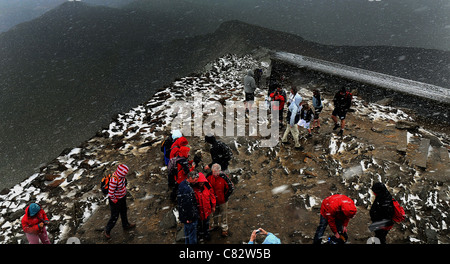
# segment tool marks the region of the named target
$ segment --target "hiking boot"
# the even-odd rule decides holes
[[[343,136],[343,130],[341,129],[338,133],[337,135],[339,136]]]
[[[129,224],[125,227],[123,227],[124,230],[128,230],[132,229],[136,227],[136,224],[132,223],[134,224]]]
[[[333,129],[334,130],[335,130],[340,127],[340,125],[336,123]]]

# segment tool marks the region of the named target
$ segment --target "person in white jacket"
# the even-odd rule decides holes
[[[298,120],[299,122],[300,112],[301,108],[302,98],[297,92],[297,91],[296,87],[291,87],[291,91],[290,92],[293,97],[293,101],[289,104],[287,118],[288,126],[287,124],[286,129],[282,138],[282,143],[285,143],[284,144],[288,143],[287,139],[290,132],[291,133],[294,139],[296,149],[300,149],[301,147],[299,141],[299,131],[297,125]]]

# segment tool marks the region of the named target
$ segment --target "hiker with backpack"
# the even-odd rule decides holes
[[[350,220],[356,215],[357,209],[352,199],[344,195],[339,194],[335,194],[328,197],[323,200],[321,205],[320,212],[320,221],[315,234],[313,242],[315,244],[322,244],[322,238],[327,226],[329,225],[332,232],[333,232],[334,236],[333,240],[341,239],[346,241],[348,237],[347,234],[347,227]]]
[[[168,180],[169,188],[172,188],[171,199],[173,201],[175,201],[175,197],[180,183],[185,180],[190,171],[195,170],[195,164],[192,159],[189,161],[188,159],[190,155],[190,148],[185,146],[178,147],[177,155],[170,160],[168,166]]]
[[[125,177],[130,169],[124,164],[120,164],[110,178],[108,184],[108,195],[109,203],[111,214],[110,218],[104,230],[104,234],[107,239],[110,239],[111,237],[110,233],[117,221],[120,214],[123,229],[128,230],[133,228],[137,225],[129,223],[127,215],[127,206],[126,202],[127,188],[126,190],[127,181]]]
[[[193,186],[198,180],[200,174],[196,171],[191,171],[187,176],[185,180],[180,183],[177,193],[177,203],[179,215],[179,221],[184,224],[185,244],[197,244],[197,227],[199,216],[198,205]]]
[[[211,220],[211,228],[221,227],[221,234],[224,238],[229,235],[227,218],[228,204],[228,200],[230,196],[234,190],[234,185],[226,174],[221,170],[221,166],[217,163],[212,165],[211,172],[207,175],[207,179],[211,186],[214,192],[216,199],[216,208],[213,214],[213,218]]]
[[[51,244],[47,232],[46,227],[49,223],[49,220],[45,212],[38,203],[31,203],[25,210],[25,214],[21,220],[22,228],[26,235],[29,244],[39,244],[39,240],[43,244]]]
[[[189,145],[187,140],[183,135],[182,137],[181,132],[179,135],[175,135],[180,137],[176,137],[176,139],[174,139],[174,143],[171,146],[171,148],[169,158],[171,159],[177,156],[178,156],[178,152],[180,148],[180,147]]]
[[[287,115],[287,120],[288,126],[287,124],[286,129],[282,138],[282,142],[283,144],[287,144],[288,143],[287,139],[289,135],[289,133],[291,133],[295,143],[295,149],[300,149],[301,147],[299,141],[299,131],[297,125],[298,122],[300,118],[300,113],[302,101],[302,97],[297,93],[297,88],[295,87],[291,87],[291,91],[290,91],[292,99],[290,103],[289,103]]]
[[[404,210],[400,206],[394,199],[386,187],[383,183],[378,182],[374,183],[371,189],[375,195],[375,199],[371,207],[370,212],[370,216],[372,223],[369,227],[369,230],[374,232],[376,237],[379,239],[381,244],[386,244],[386,237],[389,231],[393,226],[396,221],[401,222],[404,218]]]
[[[209,165],[206,165],[204,169],[207,170],[211,169],[212,164],[216,163],[220,165],[223,171],[229,170],[228,169],[229,163],[233,156],[233,154],[229,146],[228,146],[224,143],[223,142],[216,139],[215,136],[211,135],[206,135],[205,138],[205,142],[211,144],[210,152],[212,161]]]
[[[167,166],[170,160],[170,155],[172,146],[175,141],[176,140],[182,136],[181,132],[179,130],[176,130],[172,131],[171,135],[167,136],[164,140],[161,145],[161,151],[163,152],[164,156],[164,161],[166,166]]]
[[[333,120],[335,125],[333,129],[334,130],[335,130],[340,127],[341,128],[339,132],[338,131],[338,136],[342,136],[346,121],[346,115],[349,110],[351,106],[352,98],[352,94],[348,91],[347,91],[345,87],[342,87],[335,95],[333,99],[334,107],[334,109],[331,116]],[[338,123],[338,116],[340,120],[340,126]]]
[[[270,94],[270,98],[271,98],[273,102],[278,102],[278,106],[274,105],[272,106],[272,110],[274,111],[278,111],[279,113],[279,122],[281,127],[283,127],[283,120],[284,106],[286,99],[286,92],[282,89],[281,85],[278,85],[276,89],[273,93]]]
[[[216,204],[216,200],[214,192],[211,185],[207,180],[204,174],[200,172],[198,180],[196,184],[194,184],[193,189],[194,189],[197,201],[199,214],[199,219],[198,223],[197,234],[199,239],[204,239],[208,241],[210,240],[209,227],[210,220],[210,216],[215,210]]]

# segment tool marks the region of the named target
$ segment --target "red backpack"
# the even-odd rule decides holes
[[[394,214],[392,218],[393,221],[398,222],[402,222],[405,218],[406,215],[405,214],[404,208],[394,199],[393,200],[394,210]]]

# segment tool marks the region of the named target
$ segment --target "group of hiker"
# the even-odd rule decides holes
[[[184,224],[185,244],[197,244],[200,239],[209,240],[211,231],[219,229],[221,236],[225,237],[229,236],[229,228],[227,219],[228,201],[234,190],[234,185],[227,174],[229,173],[229,164],[233,156],[231,149],[223,142],[219,140],[213,135],[205,135],[205,142],[210,144],[211,163],[201,168],[202,154],[195,153],[192,158],[188,140],[182,134],[181,130],[175,130],[163,140],[161,147],[164,157],[164,162],[167,167],[167,184],[171,190],[170,197],[171,201],[176,204],[179,214],[179,221]],[[312,105],[304,102],[296,87],[291,86],[289,98],[280,85],[269,86],[268,96],[279,104],[271,110],[280,112],[280,123],[283,122],[284,105],[287,104],[287,124],[285,132],[282,138],[282,143],[287,143],[288,134],[292,134],[295,142],[295,148],[301,148],[299,141],[299,127],[306,128],[311,136],[311,130],[320,128],[319,116],[323,108],[323,100],[318,90],[313,91]],[[343,194],[335,194],[325,198],[322,202],[320,210],[320,220],[313,240],[313,244],[321,244],[325,230],[329,225],[333,234],[328,243],[342,243],[348,240],[347,229],[348,223],[355,215],[357,210],[353,200]],[[126,176],[130,168],[124,164],[119,164],[113,174],[103,177],[101,187],[103,192],[108,197],[111,216],[104,229],[103,234],[107,239],[111,239],[111,232],[120,215],[123,229],[128,230],[136,227],[135,223],[129,223],[127,215],[126,191],[127,181]],[[386,243],[386,236],[394,224],[404,218],[404,212],[399,204],[393,198],[383,183],[375,183],[372,187],[372,191],[375,195],[375,199],[370,210],[370,217],[373,223],[369,228],[382,243]],[[49,243],[46,227],[49,221],[45,212],[38,203],[32,203],[25,210],[25,214],[22,219],[22,227],[30,244],[41,243]],[[350,107],[352,94],[343,88],[333,97],[334,107],[332,118],[335,124],[334,129],[341,128],[338,134],[342,135],[345,124],[346,114]],[[249,71],[244,80],[245,103],[248,111],[252,111],[252,106],[256,84],[254,73],[261,75],[261,71]],[[271,233],[260,228],[253,231],[248,244],[253,244],[257,234],[262,234],[266,236],[264,243],[281,243],[279,239]]]
[[[308,131],[307,138],[312,137],[312,131],[314,128],[317,132],[320,128],[320,121],[319,116],[322,111],[324,106],[320,91],[316,89],[313,92],[312,103],[306,102],[298,92],[297,87],[291,85],[289,97],[281,86],[282,81],[269,83],[267,99],[268,105],[271,102],[279,102],[272,105],[271,111],[278,111],[279,117],[279,125],[284,128],[284,113],[285,105],[287,105],[286,123],[286,129],[282,138],[282,143],[287,145],[289,133],[294,139],[296,149],[302,149],[299,142],[299,137],[300,133],[299,128],[303,128]],[[338,135],[342,136],[344,131],[346,114],[350,110],[353,95],[343,86],[333,97],[334,108],[331,117],[334,122],[333,131],[340,127]],[[255,96],[255,92],[257,88],[254,77],[255,73],[250,69],[244,79],[244,88],[246,112],[251,111]]]
[[[210,240],[210,231],[220,228],[221,236],[225,237],[229,235],[227,219],[228,204],[228,200],[234,189],[234,185],[226,173],[228,170],[229,163],[233,156],[231,149],[224,143],[218,140],[212,135],[205,135],[205,142],[211,145],[210,152],[212,162],[202,168],[198,168],[203,156],[196,154],[190,161],[188,142],[179,130],[174,130],[164,141],[161,146],[161,150],[164,154],[168,172],[168,185],[172,190],[171,198],[173,202],[177,204],[179,215],[179,221],[184,224],[185,240],[185,244],[197,244],[199,239]],[[202,171],[208,172],[206,176]],[[166,153],[170,153],[168,157]]]

